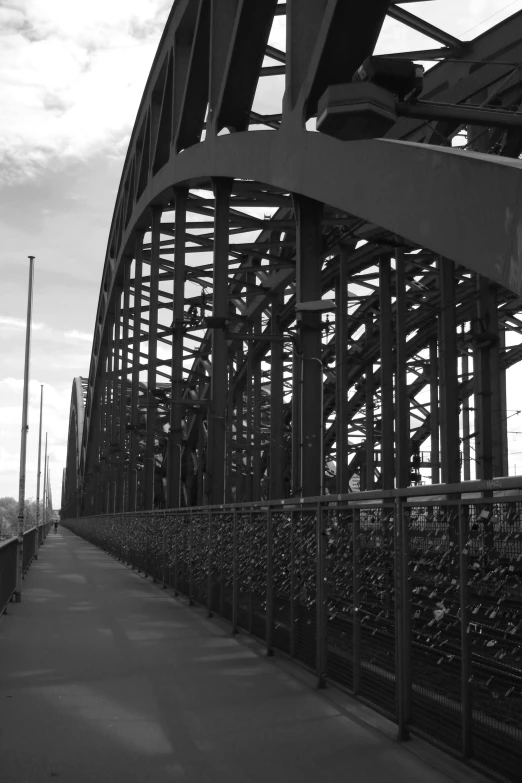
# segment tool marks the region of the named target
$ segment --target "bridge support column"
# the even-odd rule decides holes
[[[317,496],[322,494],[324,488],[323,427],[323,386],[321,312],[304,311],[297,314],[301,351],[301,384],[294,387],[294,394],[300,394],[300,421],[293,420],[293,437],[300,440],[300,496]],[[322,267],[322,242],[321,223],[324,207],[322,203],[303,196],[294,195],[294,206],[296,221],[296,305],[320,300],[322,295],[321,271]]]
[[[283,400],[284,394],[283,377],[283,366],[284,344],[279,341],[272,341],[271,346],[271,352],[270,365],[271,369],[270,380],[270,458],[269,485],[269,500],[283,499],[285,497],[284,486],[285,451],[284,444],[284,417]],[[281,332],[279,318],[283,298],[279,293],[272,296],[271,307],[271,333],[278,336]]]
[[[478,297],[475,336],[474,372],[475,378],[475,421],[477,464],[477,478],[485,480],[502,475],[505,464],[503,449],[503,432],[506,415],[502,397],[499,348],[499,337],[496,287],[482,276],[477,276],[477,289]]]
[[[253,357],[253,398],[252,435],[252,500],[257,500],[261,499],[261,482],[262,478],[261,469],[261,450],[262,446],[261,427],[261,406],[262,402],[261,391],[261,360],[257,357]],[[262,329],[261,316],[256,316],[253,327],[255,333],[260,333]]]
[[[162,210],[158,207],[153,207],[152,210],[149,305],[148,344],[147,377],[147,425],[145,463],[145,510],[153,509],[155,502],[156,458],[156,438],[157,404],[156,390],[157,380],[157,348],[159,283],[160,263],[160,229]]]
[[[90,487],[88,515],[96,515],[101,513],[99,503],[100,468],[101,418],[102,405],[101,392],[97,392],[93,390],[93,402],[91,418],[92,442],[91,450],[89,454],[89,461],[88,471],[90,474],[88,478]]]
[[[236,471],[235,484],[236,490],[235,501],[236,503],[244,501],[245,497],[245,473],[244,458],[245,452],[244,409],[244,395],[245,383],[242,379],[236,386],[235,394],[236,414]],[[236,357],[236,365],[239,369],[243,364],[244,358],[243,344],[241,342],[237,348]]]
[[[226,473],[226,488],[225,497],[226,503],[234,503],[234,489],[236,486],[236,476],[237,472],[234,460],[236,445],[234,439],[237,435],[237,428],[235,432],[232,424],[234,420],[234,392],[233,394],[235,376],[234,359],[234,348],[229,348],[227,356],[228,360],[227,366],[228,370],[228,383],[227,412],[227,419],[228,425],[226,433],[227,468]]]
[[[430,339],[429,348],[430,376],[430,412],[431,468],[431,480],[434,485],[440,483],[440,433],[439,429],[440,425],[439,398],[439,367],[438,342],[437,337]]]
[[[347,458],[348,436],[347,404],[348,384],[347,346],[348,338],[348,290],[347,267],[350,249],[341,247],[339,263],[339,273],[336,284],[336,313],[335,317],[336,361],[336,384],[335,388],[336,400],[336,491],[338,495],[349,491]]]
[[[441,428],[441,453],[442,483],[458,483],[460,479],[460,454],[458,376],[457,353],[456,308],[455,297],[456,293],[455,274],[455,266],[453,262],[447,259],[441,258],[439,262],[441,301],[441,312],[439,320],[440,343],[439,358]]]
[[[100,513],[107,514],[109,511],[109,496],[111,475],[110,454],[111,408],[111,393],[110,388],[112,372],[112,324],[109,316],[107,320],[105,340],[104,343],[104,355],[102,385],[103,394],[102,421],[101,458],[100,507]]]
[[[115,286],[115,295],[114,332],[112,344],[112,361],[113,367],[111,387],[112,398],[111,411],[111,426],[109,448],[111,470],[110,475],[110,494],[109,509],[110,513],[116,512],[117,508],[116,502],[118,493],[119,469],[121,454],[120,450],[118,420],[118,412],[123,391],[120,378],[120,355],[122,342],[121,333],[121,302],[122,292],[120,286]]]
[[[170,434],[168,451],[167,504],[169,508],[178,508],[181,504],[181,477],[183,434],[182,428],[183,420],[183,407],[179,402],[183,394],[183,357],[184,323],[185,273],[185,257],[187,204],[188,193],[187,189],[177,188],[175,192],[175,228],[173,320],[171,402],[170,421]]]
[[[140,365],[141,361],[141,328],[142,284],[143,265],[142,261],[143,251],[143,232],[137,232],[135,240],[135,255],[134,288],[132,316],[133,320],[132,353],[131,398],[130,425],[130,452],[128,484],[129,488],[128,511],[140,510],[141,505],[138,501],[138,461],[140,437],[139,430],[140,421],[139,416]]]
[[[379,261],[380,295],[380,340],[381,362],[381,486],[382,490],[393,489],[394,483],[394,459],[395,455],[394,438],[394,418],[393,379],[394,375],[393,360],[393,336],[391,274],[391,259],[384,258]]]
[[[122,350],[121,359],[121,380],[119,406],[119,452],[116,507],[116,511],[120,513],[128,510],[125,494],[127,451],[127,432],[126,428],[128,415],[127,411],[128,403],[128,366],[129,344],[130,276],[131,258],[124,258],[123,312],[121,346]]]
[[[407,332],[407,309],[406,286],[405,261],[403,255],[398,253],[396,257],[396,319],[397,323],[396,346],[396,468],[397,488],[403,488],[410,485],[410,416],[407,380],[406,338]]]
[[[366,413],[365,418],[366,440],[365,451],[366,453],[364,474],[365,478],[364,485],[361,481],[361,486],[368,490],[374,489],[375,458],[374,453],[375,446],[374,441],[375,419],[374,412],[375,408],[374,395],[373,360],[370,356],[366,362],[365,375],[365,386],[366,398],[365,403]],[[369,314],[366,319],[365,326],[365,334],[366,346],[367,352],[371,350],[373,335],[373,315]]]
[[[223,503],[225,495],[226,455],[226,420],[228,379],[227,374],[227,349],[225,327],[212,329],[212,360],[211,397],[208,424],[208,458],[207,471],[209,475],[208,490],[208,502],[213,505]],[[226,319],[228,315],[228,267],[229,245],[229,205],[232,186],[232,180],[217,177],[213,182],[215,199],[214,222],[213,316]]]
[[[254,360],[253,356],[255,347],[253,341],[249,340],[247,346],[247,375],[245,387],[246,395],[246,426],[244,435],[246,448],[245,451],[245,467],[246,477],[244,499],[246,502],[250,502],[254,499],[253,494],[253,426],[254,404]],[[254,330],[252,322],[250,321],[247,328],[248,332],[251,336]],[[251,275],[248,282],[252,282]]]

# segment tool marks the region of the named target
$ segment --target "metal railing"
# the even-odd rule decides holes
[[[0,543],[0,616],[4,613],[15,591],[16,585],[17,553],[17,536]],[[23,575],[27,572],[37,551],[37,537],[40,546],[50,530],[51,524],[46,524],[41,526],[32,528],[24,532],[23,537]]]
[[[400,739],[415,731],[508,780],[518,781],[522,738],[522,498],[522,479],[355,494],[284,502],[145,512],[68,520],[62,524],[116,557],[230,621],[234,630],[240,628],[265,641],[269,653],[278,649],[316,672],[319,688],[331,681],[367,702],[398,723]],[[516,494],[498,496],[502,489],[516,490]],[[484,493],[491,497],[469,496],[469,492]]]

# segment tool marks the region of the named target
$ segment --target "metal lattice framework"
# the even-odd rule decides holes
[[[129,146],[115,206],[101,288],[85,402],[79,378],[75,380],[62,513],[66,517],[146,509],[346,493],[355,473],[366,490],[402,487],[425,480],[452,483],[475,476],[484,479],[507,474],[506,371],[520,359],[521,349],[513,335],[521,333],[520,205],[522,133],[522,12],[465,44],[387,0],[356,4],[335,0],[264,0],[176,0],[149,76]],[[430,37],[443,48],[394,55],[400,59],[441,60],[426,73],[422,98],[453,109],[430,119],[401,118],[385,139],[347,143],[315,131],[318,100],[330,85],[346,82],[376,47],[386,15]],[[268,93],[280,107],[270,115],[255,110]],[[271,46],[271,32],[286,28],[286,51]],[[472,126],[461,111],[478,106]],[[463,148],[455,149],[453,140],[464,133]]]

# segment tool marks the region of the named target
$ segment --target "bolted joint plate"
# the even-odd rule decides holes
[[[397,122],[396,99],[392,93],[383,88],[369,82],[335,85],[329,86],[319,101],[318,109],[317,130],[323,133],[344,141],[351,141],[383,137]]]

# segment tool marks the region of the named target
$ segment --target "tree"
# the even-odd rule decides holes
[[[17,535],[18,529],[18,510],[19,506],[18,501],[11,497],[2,497],[0,500],[0,541]],[[25,501],[24,530],[28,530],[36,525],[36,501],[29,499]],[[40,518],[40,523],[42,520],[42,509],[41,507]]]

